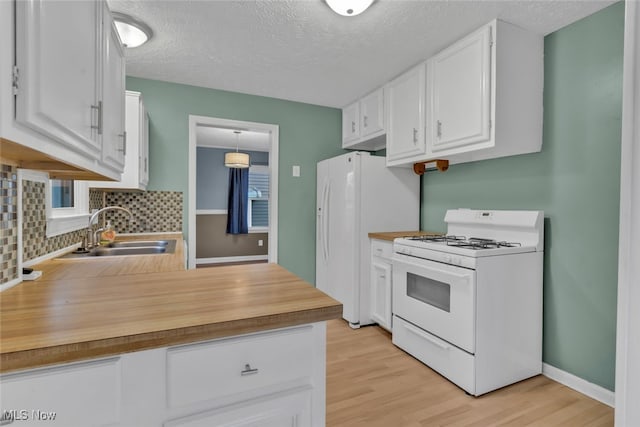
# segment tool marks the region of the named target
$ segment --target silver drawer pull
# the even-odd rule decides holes
[[[256,374],[259,372],[258,368],[251,368],[250,364],[246,364],[244,370],[241,371],[241,375],[244,376]]]

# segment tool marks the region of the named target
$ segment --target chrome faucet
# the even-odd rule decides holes
[[[126,212],[129,216],[129,220],[133,219],[133,215],[131,211],[125,208],[118,206],[107,206],[93,213],[89,219],[86,238],[87,242],[86,248],[90,249],[95,246],[99,246],[99,240],[96,235],[99,231],[103,231],[103,229],[98,229],[94,234],[92,230],[92,225],[101,213],[111,210],[120,210]]]

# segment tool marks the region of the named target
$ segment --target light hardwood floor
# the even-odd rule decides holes
[[[327,427],[471,426],[613,426],[613,409],[543,376],[538,376],[476,398],[466,395],[464,391],[392,344],[390,334],[375,325],[353,330],[342,320],[332,320],[328,322],[327,361]]]

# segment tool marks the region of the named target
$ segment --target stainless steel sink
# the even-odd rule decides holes
[[[99,246],[83,253],[72,252],[64,255],[60,258],[76,258],[102,256],[144,255],[171,253],[175,253],[176,240],[156,240],[152,241],[116,241],[104,246]]]
[[[91,256],[105,256],[128,255],[153,254],[167,253],[166,246],[147,246],[143,247],[99,247],[92,250],[88,255]]]
[[[133,247],[137,248],[142,247],[152,247],[157,246],[164,247],[168,247],[170,242],[173,242],[173,246],[175,247],[175,240],[167,241],[169,240],[155,240],[153,241],[116,241],[104,246],[110,248],[124,248]]]

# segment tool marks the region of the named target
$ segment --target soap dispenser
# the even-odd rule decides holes
[[[111,243],[115,240],[116,234],[115,230],[112,225],[111,226],[110,220],[108,220],[104,230],[102,231],[100,241],[101,244],[106,244]]]

